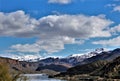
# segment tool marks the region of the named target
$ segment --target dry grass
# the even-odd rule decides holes
[[[10,73],[9,68],[10,67],[6,64],[2,63],[0,63],[0,81],[17,81],[19,79],[21,81],[26,81],[26,77],[24,77],[20,76],[20,73]]]

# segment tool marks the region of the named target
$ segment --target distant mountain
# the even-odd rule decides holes
[[[35,62],[31,61],[21,61],[8,58],[6,58],[0,57],[0,63],[4,63],[9,65],[11,71],[19,71],[25,73],[39,73],[44,72],[48,74],[53,74],[51,75],[57,74],[55,77],[60,76],[64,77],[64,76],[68,75],[71,76],[85,74],[90,75],[87,77],[92,76],[97,76],[95,75],[102,77],[106,77],[119,78],[120,76],[120,48],[114,49],[115,50],[105,51],[105,50],[101,48],[102,49],[96,49],[95,51],[87,53],[88,54],[82,55],[72,55],[65,58],[55,58],[51,57],[43,59],[39,59]],[[61,72],[62,73],[58,74],[57,73]],[[31,55],[30,57],[32,58]],[[28,56],[27,58],[29,58]],[[105,81],[104,79],[103,81]],[[117,57],[119,58],[116,58]],[[113,60],[114,59],[116,60]]]
[[[69,68],[73,66],[72,65],[68,63],[65,59],[55,58],[50,57],[48,58],[37,61],[39,62],[39,65],[37,69],[36,70],[36,71],[40,71],[44,69],[47,69],[56,71],[61,72],[65,71]]]
[[[54,62],[59,63],[66,63],[71,65],[75,65],[79,62],[83,61],[85,59],[89,58],[93,56],[95,56],[104,51],[106,51],[102,48],[99,48],[91,52],[89,52],[85,54],[73,54],[67,57],[63,58],[57,58],[51,57],[47,58],[43,58],[39,56],[32,55],[28,55],[17,57],[13,57],[13,59],[16,59],[20,61],[34,62],[39,62],[37,61],[44,62],[45,64],[48,63],[46,64],[51,63],[49,64],[54,63],[56,63]]]
[[[43,59],[40,59],[36,57],[28,56],[24,59],[22,59],[23,61],[16,60],[11,59],[7,58],[2,58],[1,56],[0,61],[1,63],[2,61],[10,65],[11,68],[15,70],[27,72],[36,71],[41,71],[47,69],[61,72],[66,71],[68,71],[66,70],[77,65],[77,66],[81,65],[79,66],[86,64],[88,64],[101,60],[99,61],[103,60],[110,61],[119,56],[120,56],[120,48],[114,49],[116,50],[106,51],[102,48],[98,49],[95,50],[95,51],[87,53],[88,54],[78,55],[72,55],[65,58],[57,58],[51,57]],[[32,59],[35,58],[34,60]],[[23,60],[28,60],[26,61]]]
[[[78,64],[84,64],[94,62],[100,60],[105,60],[110,61],[114,59],[119,56],[120,56],[120,48],[119,48],[109,51],[102,52],[99,54],[90,58],[85,59],[80,63]]]
[[[71,63],[72,65],[76,65],[84,60],[92,57],[98,55],[103,52],[106,51],[104,48],[96,48],[98,49],[93,50],[95,51],[89,52],[86,54],[75,54],[71,55],[66,58],[70,64]]]
[[[37,71],[41,71],[45,69],[54,70],[52,71],[60,72],[64,72],[70,67],[68,66],[69,67],[62,65],[58,64],[60,65],[55,64],[51,64],[49,65],[40,66],[35,70]]]
[[[34,62],[36,62],[44,58],[42,58],[42,57],[34,55],[26,55],[22,56],[15,56],[11,58],[14,59],[21,61]]]
[[[78,65],[83,66],[81,65],[85,63],[82,63],[86,60],[99,55],[101,54],[105,54],[104,53],[109,51],[106,51],[102,48],[98,49],[94,50],[96,51],[90,52],[86,54],[80,55],[82,54],[78,55],[72,55],[65,58],[54,58],[50,57],[45,59],[40,60],[39,63],[44,64],[41,66],[40,64],[39,67],[36,69],[39,71],[43,69],[51,69],[54,70],[52,69],[56,70],[57,68],[57,70],[62,68],[62,70],[59,72],[64,71],[66,70],[77,65],[80,66]],[[98,59],[92,59],[94,60],[90,62],[87,62],[84,64],[91,63],[94,61],[100,60]],[[103,63],[103,65],[106,63],[102,62],[99,62],[98,65],[102,66]],[[93,67],[94,69],[92,69],[92,71],[96,69],[97,68],[94,68],[95,67],[93,63]],[[83,65],[87,68],[89,68],[89,65]],[[80,71],[85,71],[83,69]],[[97,64],[96,62],[95,66]],[[62,66],[62,67],[59,66],[63,65]],[[63,71],[63,66],[64,68],[64,69]],[[75,72],[76,73],[79,71]],[[73,70],[72,72],[74,72]],[[87,72],[89,72],[88,70]],[[60,67],[57,67],[58,66]],[[99,66],[98,67],[99,69]]]
[[[100,54],[100,53],[105,51],[105,49],[101,48],[99,48],[91,52],[89,52],[85,54],[74,54],[64,58],[56,58],[52,57],[46,58],[43,59],[42,57],[33,55],[28,55],[17,57],[13,57],[13,59],[16,59],[20,61],[33,62],[39,62],[40,64],[47,65],[53,64],[62,65],[60,64],[65,65],[71,67],[76,65],[83,61],[84,60],[92,57]]]
[[[72,63],[71,65],[66,58],[56,58],[50,57],[45,59],[39,60],[39,63],[42,63],[44,65],[56,64],[57,65],[65,65],[69,67],[72,67]]]
[[[95,51],[89,52],[86,54],[73,54],[67,57],[78,57],[85,58],[89,58],[93,56],[95,56],[100,53],[106,51],[104,48],[96,48],[98,49],[93,50]]]
[[[72,67],[73,66],[85,64],[90,63],[101,60],[105,60],[110,61],[119,56],[120,56],[120,48],[114,49],[115,50],[106,51],[106,50],[102,48],[98,48],[100,49],[97,49],[91,52],[84,54],[74,54],[69,56],[65,58],[52,58],[52,57],[40,60],[39,61],[40,63],[47,64],[62,64]]]

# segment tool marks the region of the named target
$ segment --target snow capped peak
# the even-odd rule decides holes
[[[14,56],[13,59],[16,59],[20,61],[25,61],[34,62],[42,59],[42,57],[37,55],[26,55],[22,56]]]
[[[90,58],[99,54],[103,52],[104,50],[104,48],[97,48],[99,49],[95,49],[94,51],[81,54],[73,54],[67,57],[67,58],[69,61],[69,63],[72,63],[81,62],[85,59]]]
[[[83,55],[85,54],[73,54],[69,56],[67,57],[78,57]]]
[[[98,48],[94,50],[95,51],[85,53],[83,54],[73,54],[69,56],[68,55],[68,59],[70,57],[76,57],[89,58],[93,56],[97,56],[96,55],[101,53],[107,50],[107,49],[102,48]]]
[[[88,52],[87,53],[82,53],[82,54],[73,54],[65,58],[61,56],[47,56],[47,57],[42,57],[40,55],[31,55],[31,54],[28,54],[28,55],[12,55],[12,56],[11,55],[7,55],[6,57],[9,57],[13,59],[15,59],[20,61],[29,61],[29,62],[36,62],[36,61],[40,61],[40,60],[45,59],[51,57],[51,58],[56,59],[56,58],[59,58],[62,59],[63,58],[64,59],[70,60],[71,62],[73,61],[75,61],[75,58],[77,60],[79,59],[79,61],[83,61],[84,59],[89,58],[95,56],[105,51],[108,51],[108,49],[105,49],[105,48],[97,48],[97,49],[95,49],[94,51]],[[73,60],[71,61],[71,60]]]

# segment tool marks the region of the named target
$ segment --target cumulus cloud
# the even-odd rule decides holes
[[[36,19],[28,17],[30,16],[28,15],[26,15],[25,12],[20,10],[20,11],[13,12],[9,13],[4,13],[0,12],[0,35],[3,36],[1,35],[6,36],[14,36],[19,37],[17,36],[22,37],[27,37],[31,36],[33,36],[31,35],[35,33],[33,29],[35,28],[38,23],[38,21]]]
[[[97,37],[109,37],[111,36],[111,32],[108,30],[110,25],[113,23],[113,22],[108,19],[106,19],[104,15],[92,16],[88,16],[80,14],[76,15],[66,15],[68,14],[62,15],[50,15],[43,17],[39,19],[31,18],[27,13],[26,15],[24,11],[15,11],[17,12],[6,13],[0,12],[0,36],[5,36],[24,37],[36,37],[39,39],[34,42],[36,43],[30,44],[19,44],[11,46],[11,50],[13,51],[24,52],[35,52],[37,53],[43,50],[44,50],[49,53],[52,53],[57,52],[63,49],[65,44],[80,44],[84,43],[84,40],[87,39]]]
[[[15,11],[17,12],[8,13],[6,14],[1,12],[0,15],[0,35],[7,36],[15,36],[20,37],[31,36],[29,37],[35,36],[39,37],[43,39],[44,38],[48,38],[62,36],[66,36],[74,38],[82,38],[99,37],[109,37],[111,35],[109,31],[107,29],[113,22],[107,19],[103,16],[101,15],[97,16],[93,16],[79,15],[51,15],[43,17],[37,20],[34,18],[32,18],[25,14],[24,11]]]
[[[60,36],[58,35],[62,36],[66,36],[76,38],[80,38],[80,39],[84,38],[97,37],[107,37],[111,36],[110,32],[107,29],[108,26],[113,23],[113,22],[100,15],[98,16],[93,16],[77,15],[49,15],[51,16],[44,17],[39,20],[40,23],[38,27],[35,28],[36,31],[41,31],[41,35],[43,35],[40,37],[49,37],[47,38],[51,37]],[[48,34],[44,34],[45,31]]]
[[[98,44],[106,46],[120,46],[120,36],[117,37],[112,39],[106,40],[102,40],[93,42],[93,44]]]
[[[105,5],[105,7],[115,7],[117,5],[115,4],[109,4]]]
[[[19,44],[11,46],[12,51],[16,52],[14,51],[19,52],[27,52],[25,53],[29,52],[30,54],[30,52],[34,53],[38,53],[43,50],[47,52],[49,54],[56,52],[57,52],[64,49],[64,44],[76,44],[74,43],[79,44],[83,43],[83,41],[79,40],[80,41],[76,41],[74,38],[64,37],[56,37],[58,38],[46,39],[42,39],[37,41],[33,44],[23,44],[25,45]]]
[[[114,27],[110,28],[110,32],[114,35],[119,36],[118,37],[107,40],[94,41],[93,44],[97,44],[107,46],[120,46],[120,36],[117,35],[119,35],[120,31],[120,24]]]
[[[110,31],[113,33],[119,33],[120,31],[120,24],[116,26],[111,28]]]
[[[120,2],[120,0],[114,0],[115,3],[113,4],[108,4],[105,6],[110,7],[111,7],[113,12],[120,12],[120,5],[116,4]]]
[[[48,3],[53,3],[64,4],[68,4],[72,2],[72,0],[48,0]]]
[[[113,11],[115,11],[120,12],[120,6],[115,6],[113,9]]]

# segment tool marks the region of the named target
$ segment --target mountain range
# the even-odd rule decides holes
[[[65,79],[69,80],[80,81],[119,81],[120,79],[120,48],[118,48],[116,49],[111,51],[105,52],[103,52],[97,55],[90,58],[84,60],[83,63],[84,61],[88,63],[83,64],[79,64],[73,67],[68,69],[66,72],[62,72],[59,74],[52,76],[55,78]]]
[[[51,57],[43,58],[39,56],[31,55],[20,56],[18,57],[19,56],[15,57],[15,56],[11,58],[14,59],[21,61],[34,62],[41,61],[42,60],[43,61],[44,59],[44,62],[46,58],[46,60],[51,59],[57,59],[55,58],[60,59],[62,60],[60,61],[66,60],[64,59],[68,60],[69,63],[75,63],[79,61],[79,62],[85,60],[83,59],[89,58],[93,56],[95,56],[100,53],[106,51],[104,48],[98,48],[94,50],[94,51],[86,53],[80,54],[73,54],[67,57],[61,58],[55,57]]]
[[[100,67],[100,66],[104,66],[106,63],[111,61],[117,57],[120,56],[120,48],[115,49],[113,50],[107,51],[102,48],[100,48],[86,54],[81,54],[83,55],[79,54],[71,55],[65,58],[53,58],[51,57],[43,59],[37,58],[36,58],[37,60],[36,61],[31,59],[32,60],[28,60],[26,61],[25,59],[22,61],[17,60],[8,58],[0,57],[0,63],[2,62],[8,64],[12,70],[19,71],[26,73],[36,73],[42,72],[44,71],[45,73],[47,69],[47,72],[53,72],[54,70],[55,74],[57,72],[63,72],[63,73],[67,71],[68,74],[72,74],[75,73],[75,74],[79,73],[78,74],[83,72],[84,74],[86,71],[88,72],[91,72],[96,69]],[[75,70],[74,72],[74,68],[78,68],[79,70]],[[86,70],[86,68],[90,69],[89,71],[87,70]],[[80,67],[81,69],[79,69]],[[90,68],[94,68],[92,69]],[[72,71],[73,73],[71,73]]]
[[[110,61],[114,59],[119,56],[120,56],[120,48],[118,48],[110,51],[106,51],[102,52],[97,55],[90,58],[85,59],[80,63],[84,64],[94,62],[100,60],[105,60]]]

